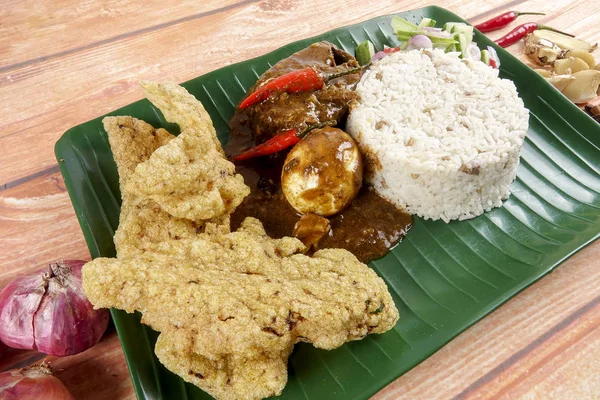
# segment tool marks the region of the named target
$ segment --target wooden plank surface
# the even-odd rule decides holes
[[[1,1],[0,9],[0,112],[0,287],[16,275],[34,269],[55,259],[90,258],[53,155],[53,144],[66,129],[141,98],[137,82],[138,78],[181,82],[223,66],[269,52],[289,42],[377,16],[433,4],[426,1],[380,1],[238,0],[193,2],[148,0],[142,4],[129,0],[68,2],[64,0],[22,1]],[[596,242],[444,347],[440,351],[377,394],[376,399],[490,398],[583,399],[600,398],[600,242]],[[49,357],[64,382],[79,399],[131,399],[135,397],[115,331],[111,327],[99,345],[79,355],[62,358]],[[600,3],[589,0],[523,1],[448,1],[436,3],[476,23],[508,9],[543,11],[548,14],[536,20],[594,42],[600,41]],[[27,364],[44,356],[38,353],[10,349],[0,359],[0,371]],[[512,53],[522,57],[522,44],[509,48]],[[492,39],[507,32],[508,28],[491,34]],[[523,16],[518,22],[534,20]]]

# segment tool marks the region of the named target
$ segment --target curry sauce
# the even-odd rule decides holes
[[[230,140],[225,149],[227,156],[236,155],[266,140],[278,131],[294,128],[301,129],[307,125],[334,119],[341,127],[351,101],[356,98],[354,88],[360,77],[357,73],[337,78],[321,90],[311,92],[289,93],[279,93],[256,105],[242,110],[237,108],[230,122]],[[330,229],[316,244],[313,249],[326,248],[343,248],[351,252],[360,260],[365,262],[382,257],[401,239],[411,226],[412,217],[381,197],[370,187],[363,185],[358,194],[347,207],[340,212],[328,218]],[[231,229],[236,230],[246,217],[254,217],[262,222],[268,235],[274,238],[292,236],[295,226],[302,216],[288,203],[281,189],[281,173],[288,151],[283,151],[272,155],[249,159],[236,164],[236,171],[243,176],[246,184],[251,188],[251,192],[231,215]],[[354,57],[328,42],[318,42],[279,62],[261,76],[250,92],[267,80],[293,70],[309,66],[325,72],[337,71],[341,68],[351,68],[358,65]],[[303,218],[303,223],[313,220],[320,226],[327,226],[327,221],[319,218]]]
[[[366,262],[382,257],[401,240],[412,224],[412,217],[375,193],[373,189],[367,186],[363,186],[356,198],[341,212],[329,218],[331,228],[328,234],[318,242],[317,248],[343,248],[353,253],[359,260]],[[237,208],[231,216],[231,230],[237,229],[246,217],[254,217],[262,222],[268,235],[274,238],[291,236],[295,225],[302,216],[289,205],[282,192],[280,182],[281,172],[286,155],[286,151],[271,156],[251,159],[236,165],[236,171],[243,176],[246,184],[251,188],[251,192]],[[231,124],[231,138],[225,150],[228,155],[237,154],[254,144],[250,130],[239,124],[239,120],[244,119],[243,112],[238,111]]]

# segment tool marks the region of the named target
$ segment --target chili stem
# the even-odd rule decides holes
[[[329,81],[337,78],[343,76],[358,72],[367,67],[371,65],[369,63],[362,66],[357,67],[347,70],[342,71],[335,73],[330,74],[325,76],[325,81]]]
[[[563,35],[571,37],[575,37],[575,35],[564,32],[548,26],[540,24],[537,24],[537,29],[540,30],[540,29],[553,31],[554,32],[559,33]]]
[[[539,12],[521,12],[516,11],[512,12],[518,17],[518,16],[527,15],[546,15],[545,13]]]
[[[337,124],[337,121],[333,120],[328,120],[330,121],[326,121],[310,125],[307,126],[304,130],[297,134],[298,138],[302,138],[311,131],[315,129],[319,129],[324,127],[327,126],[333,126]]]

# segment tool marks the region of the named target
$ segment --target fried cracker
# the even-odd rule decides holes
[[[199,234],[194,238],[170,242],[171,248],[162,254],[146,253],[120,259],[99,258],[85,265],[83,273],[84,291],[95,307],[115,307],[131,312],[140,310],[143,314],[142,322],[160,332],[155,352],[165,366],[219,399],[254,399],[280,394],[287,380],[286,362],[294,344],[300,341],[309,342],[320,348],[333,349],[347,341],[359,339],[370,333],[382,333],[392,328],[397,320],[398,312],[383,280],[346,250],[332,249],[319,250],[311,257],[303,255],[304,245],[296,238],[270,239],[257,219],[247,218],[236,233]]]
[[[179,136],[154,152],[148,160],[138,165],[127,187],[128,191],[136,194],[142,198],[148,198],[157,202],[163,210],[176,217],[199,221],[222,217],[231,213],[251,191],[244,183],[243,177],[235,172],[235,166],[225,158],[210,119],[200,102],[178,85],[144,82],[143,86],[148,97],[162,111],[168,120],[179,124],[182,130]]]
[[[194,235],[205,230],[205,221],[194,221],[173,217],[163,210],[154,200],[141,198],[137,195],[127,190],[127,184],[135,169],[138,164],[147,160],[156,149],[176,138],[164,129],[156,129],[143,121],[127,116],[118,117],[107,117],[103,119],[104,127],[108,134],[109,141],[118,170],[122,197],[119,225],[114,237],[115,247],[119,256],[126,256],[142,251],[154,250],[168,240],[184,238]],[[218,224],[222,229],[229,230],[229,217],[223,217],[218,220],[210,222]]]
[[[108,117],[104,121],[119,172],[123,201],[119,226],[115,238],[119,259],[99,258],[83,266],[83,285],[86,294],[95,307],[110,307],[143,312],[142,322],[160,332],[155,351],[161,362],[169,369],[219,399],[256,399],[281,394],[287,380],[287,360],[296,342],[303,341],[325,349],[333,349],[347,341],[359,339],[370,333],[382,333],[392,328],[398,318],[398,312],[383,280],[346,250],[329,249],[316,252],[313,257],[304,256],[306,248],[297,238],[270,239],[259,220],[247,218],[237,232],[229,232],[229,214],[250,191],[224,156],[207,113],[193,97],[177,85],[143,83],[149,98],[161,109],[168,120],[179,124],[182,132],[177,138],[132,117]]]
[[[142,162],[147,160],[154,151],[161,146],[167,143],[175,137],[162,128],[156,129],[149,124],[141,120],[128,116],[119,116],[115,117],[106,117],[102,120],[104,128],[108,135],[109,143],[118,169],[120,186],[123,188],[134,171],[136,166]]]
[[[160,83],[143,80],[140,83],[148,100],[162,112],[167,121],[179,125],[181,131],[188,130],[192,130],[197,131],[211,139],[214,144],[215,149],[224,155],[224,153],[209,115],[201,103],[184,88],[174,83]]]

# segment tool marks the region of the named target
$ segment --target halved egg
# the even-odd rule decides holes
[[[281,182],[283,194],[291,206],[301,214],[312,213],[323,216],[329,216],[337,213],[346,207],[357,194],[362,184],[363,172],[363,164],[362,157],[354,140],[345,132],[337,128],[327,127],[320,129],[316,129],[307,134],[288,154],[282,170]]]

